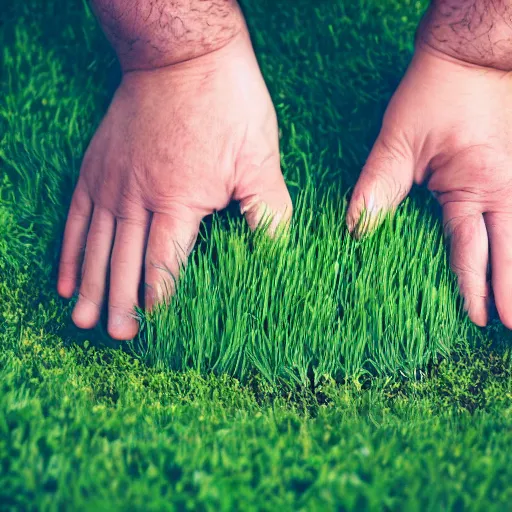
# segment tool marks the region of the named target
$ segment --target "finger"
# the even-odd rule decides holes
[[[58,292],[62,297],[69,298],[75,293],[82,262],[92,210],[92,202],[89,195],[79,182],[73,194],[65,228],[59,268],[57,287]]]
[[[381,133],[374,146],[362,171],[353,193],[347,213],[347,227],[358,236],[373,229],[379,224],[386,213],[393,210],[399,205],[409,192],[413,184],[414,162],[408,147],[397,139],[387,137]]]
[[[171,215],[156,213],[152,217],[145,262],[145,308],[150,309],[156,303],[164,300],[174,293],[177,280],[181,269],[186,263],[187,258],[195,243],[199,231],[200,219],[185,209],[176,214]]]
[[[487,213],[485,216],[485,221],[489,235],[491,252],[492,285],[496,307],[502,322],[508,329],[512,329],[512,214]]]
[[[452,269],[457,275],[460,292],[464,299],[464,306],[470,318],[476,325],[483,326],[487,325],[490,296],[490,286],[487,279],[488,263],[488,241],[487,232],[483,216],[479,213],[468,214],[468,212],[460,209],[456,206],[445,205],[444,210],[445,228],[447,233],[451,238],[451,247],[450,260]]]
[[[107,210],[97,206],[93,212],[90,229],[87,238],[85,254],[82,270],[82,280],[79,292],[79,297],[72,314],[72,319],[77,326],[84,329],[91,328],[98,322],[105,293],[106,280],[115,227],[115,221],[113,215]]]
[[[142,274],[144,254],[146,243],[149,219],[145,218],[137,222],[125,220],[117,221],[115,240],[111,258],[110,273],[110,284],[108,314],[108,332],[113,339],[126,340],[131,339],[137,334],[139,325],[135,315],[134,307],[138,305],[138,292]]]
[[[287,225],[291,218],[293,210],[292,202],[280,168],[279,155],[275,155],[267,160],[262,166],[247,165],[241,168],[240,176],[244,176],[236,186],[234,196],[240,203],[240,208],[252,230],[264,226],[270,234],[274,234],[279,226]]]

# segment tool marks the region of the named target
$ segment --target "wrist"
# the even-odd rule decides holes
[[[150,90],[163,96],[170,91],[174,94],[185,93],[190,96],[201,95],[210,88],[229,82],[234,78],[233,73],[239,76],[244,76],[247,66],[258,65],[256,59],[248,31],[243,29],[225,45],[211,52],[164,66],[151,68],[124,70],[122,82],[125,92],[130,91],[136,95],[141,92],[145,93]]]
[[[94,10],[107,37],[115,50],[124,72],[143,70],[153,70],[186,62],[214,53],[226,46],[242,32],[247,30],[243,16],[236,0],[91,0]]]
[[[433,0],[419,27],[416,40],[417,47],[426,47],[447,57],[466,64],[508,71],[512,71],[512,0]]]

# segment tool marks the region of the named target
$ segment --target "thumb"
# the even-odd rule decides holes
[[[261,165],[249,165],[242,169],[240,182],[236,184],[234,197],[240,204],[240,209],[252,230],[262,226],[267,228],[269,233],[273,236],[280,225],[287,225],[291,218],[293,210],[292,202],[280,168],[279,157],[278,155],[268,159]]]
[[[386,213],[395,209],[409,193],[413,184],[414,170],[414,158],[408,145],[395,136],[389,137],[382,131],[375,143],[356,185],[350,202],[347,214],[347,227],[358,236],[374,229],[379,224]]]

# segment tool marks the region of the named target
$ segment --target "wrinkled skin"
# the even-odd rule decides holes
[[[419,47],[405,76],[388,107],[380,134],[373,148],[354,191],[347,217],[349,229],[361,232],[370,229],[385,211],[395,208],[409,192],[413,183],[426,184],[442,205],[445,229],[451,240],[451,265],[456,274],[469,316],[478,325],[483,326],[488,322],[490,301],[494,299],[500,317],[505,326],[512,327],[512,73],[464,63],[427,47]]]
[[[138,323],[134,317],[134,306],[139,305],[138,292],[142,280],[145,284],[145,306],[150,307],[172,291],[181,266],[194,245],[202,218],[227,206],[232,199],[238,201],[252,229],[271,218],[270,230],[290,217],[293,208],[281,173],[276,116],[246,31],[220,50],[177,65],[150,71],[136,71],[125,73],[108,111],[87,150],[72,201],[65,230],[57,290],[63,297],[72,297],[79,283],[79,295],[72,317],[77,326],[90,329],[98,322],[109,279],[108,314],[108,332],[115,339],[130,339],[137,333]]]

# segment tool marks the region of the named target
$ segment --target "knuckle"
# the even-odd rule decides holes
[[[134,314],[135,312],[134,308],[137,306],[137,301],[128,299],[124,296],[123,298],[115,296],[110,298],[108,307],[110,311],[120,313],[127,315]]]
[[[376,158],[386,162],[390,162],[403,161],[410,158],[411,152],[410,146],[405,135],[399,132],[391,137],[387,136],[380,136],[375,145],[375,154]]]
[[[465,246],[472,242],[479,231],[479,226],[476,217],[467,216],[461,219],[453,218],[445,223],[445,227],[451,235],[452,237],[456,238],[458,244]]]
[[[88,146],[83,157],[81,165],[80,174],[86,174],[93,170],[97,166],[101,165],[101,161],[103,157],[102,151],[99,151],[99,130],[98,130]]]
[[[152,276],[154,281],[163,280],[165,281],[173,279],[177,270],[179,273],[180,262],[179,264],[180,259],[179,255],[175,255],[177,256],[173,258],[168,257],[163,260],[149,260],[146,264],[148,274],[150,273]]]
[[[149,218],[149,213],[144,208],[141,203],[125,198],[118,202],[112,212],[117,221],[131,227],[138,228],[146,228]]]
[[[79,181],[76,186],[73,196],[71,206],[68,217],[80,219],[82,218],[89,217],[91,206],[91,199],[86,189],[83,185],[82,181]]]
[[[80,298],[98,307],[101,307],[103,296],[103,286],[97,284],[97,283],[86,281],[81,283],[79,291],[79,298]]]
[[[101,308],[101,304],[102,296],[100,293],[95,294],[82,285],[78,294],[78,298],[95,306],[98,308]],[[92,290],[97,292],[99,290]]]
[[[389,172],[389,162],[395,160],[391,157],[376,157],[376,159],[368,162],[363,171],[364,178],[359,182],[355,189],[354,196],[358,202],[364,202],[368,208],[371,204],[370,198],[376,196],[380,197],[389,204],[399,203],[401,199],[407,195],[408,190],[408,186],[398,180],[393,172]]]
[[[135,312],[134,308],[137,306],[137,301],[136,297],[133,297],[124,290],[118,290],[110,293],[108,307],[110,311],[127,315],[134,314]]]
[[[452,201],[442,205],[443,207],[443,225],[446,235],[452,237],[452,244],[462,241],[470,241],[475,236],[479,235],[483,225],[483,220],[481,207],[472,203],[461,201]]]

